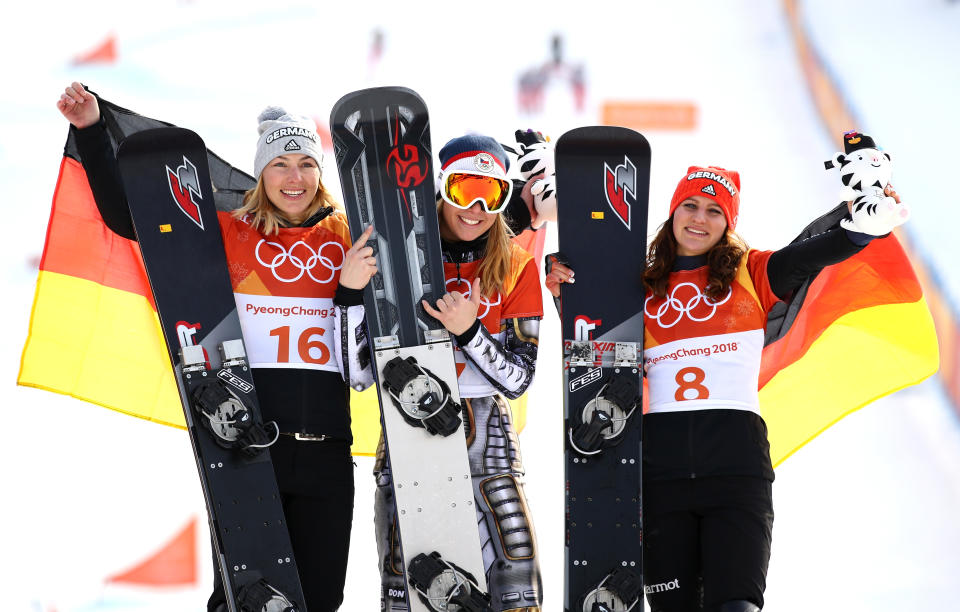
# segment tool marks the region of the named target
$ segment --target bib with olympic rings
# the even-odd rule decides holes
[[[750,251],[743,260],[735,280],[726,294],[713,300],[704,293],[708,271],[706,267],[672,273],[666,295],[661,299],[648,295],[643,305],[645,329],[644,360],[649,386],[649,413],[724,408],[758,412],[758,382],[767,312],[778,300],[770,288],[766,272],[766,264],[771,252]]]
[[[334,314],[333,302],[345,253],[351,244],[346,223],[341,215],[334,213],[315,226],[306,228],[281,228],[278,233],[267,236],[255,230],[244,220],[235,219],[229,213],[218,212],[239,316],[249,361],[252,367],[299,368],[339,371],[334,352],[333,328]]]

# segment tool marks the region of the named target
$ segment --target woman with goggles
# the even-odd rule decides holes
[[[485,516],[479,523],[487,584],[493,610],[539,611],[542,598],[534,532],[523,489],[523,468],[508,398],[519,398],[533,380],[542,305],[537,268],[532,256],[511,241],[513,234],[539,218],[552,176],[543,174],[542,162],[532,183],[540,182],[535,195],[528,186],[515,187],[507,175],[510,163],[504,148],[491,137],[471,135],[450,140],[440,151],[441,170],[437,203],[447,293],[433,304],[422,302],[426,311],[441,322],[455,339],[459,390],[466,415],[468,449],[476,506]],[[403,606],[403,577],[394,571],[403,564],[396,556],[396,506],[392,497],[391,472],[381,447],[375,469],[376,484],[375,521],[382,582],[383,610]],[[537,146],[521,144],[521,163],[552,154],[540,138]]]

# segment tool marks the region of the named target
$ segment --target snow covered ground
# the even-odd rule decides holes
[[[836,181],[820,164],[835,150],[809,101],[778,2],[637,2],[585,12],[583,3],[558,3],[549,13],[519,3],[491,2],[458,16],[442,3],[406,13],[387,1],[321,4],[283,0],[264,5],[211,0],[154,0],[148,4],[105,0],[93,10],[71,3],[37,0],[4,9],[9,33],[0,39],[5,87],[0,92],[0,182],[7,192],[9,230],[2,246],[7,342],[0,355],[2,420],[8,431],[1,451],[0,561],[5,611],[202,610],[210,575],[207,551],[201,552],[202,588],[172,592],[104,586],[104,578],[141,561],[196,515],[204,521],[203,504],[186,435],[71,399],[14,385],[66,125],[53,106],[64,85],[77,78],[120,105],[197,130],[213,150],[242,168],[251,169],[256,114],[269,103],[325,119],[335,99],[354,88],[398,83],[419,91],[430,105],[434,146],[468,130],[485,131],[506,141],[516,128],[535,127],[557,136],[568,128],[597,122],[602,99],[691,100],[700,108],[699,127],[692,133],[648,132],[654,153],[650,228],[659,225],[676,182],[690,163],[711,163],[740,170],[744,189],[740,230],[758,248],[779,247],[835,200]],[[960,427],[934,380],[871,405],[837,425],[779,468],[775,492],[776,526],[767,597],[769,610],[953,610],[960,557],[960,529],[953,517],[960,502]],[[950,269],[958,250],[949,232],[952,202],[929,192],[949,173],[948,156],[930,156],[928,147],[958,142],[960,127],[952,107],[959,91],[960,4],[931,0],[903,3],[805,1],[810,29],[858,109],[866,130],[895,155],[897,189],[915,206],[911,227],[955,296],[960,277]],[[530,396],[529,422],[521,438],[544,575],[546,610],[561,610],[563,514],[557,321],[548,307],[542,330],[540,370]],[[587,109],[578,114],[563,87],[550,89],[545,114],[531,118],[515,110],[515,79],[522,70],[547,59],[550,35],[564,33],[568,60],[586,64],[588,85]],[[372,529],[372,461],[358,460],[356,509],[345,610],[379,610]],[[116,65],[71,67],[68,60],[111,33],[117,34],[120,58]],[[385,55],[376,67],[367,62],[374,26],[385,33]]]

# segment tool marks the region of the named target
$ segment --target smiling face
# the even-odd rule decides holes
[[[306,218],[307,211],[317,194],[320,180],[320,169],[316,161],[310,156],[299,154],[281,155],[271,160],[264,168],[261,175],[265,192],[269,201],[281,211],[288,220],[294,224],[301,224]]]
[[[440,210],[439,221],[441,238],[453,242],[465,242],[473,240],[479,237],[489,230],[497,220],[497,213],[486,213],[479,201],[466,210],[454,206],[444,200]]]
[[[700,255],[705,253],[715,246],[724,234],[727,227],[727,222],[722,209],[716,201],[704,196],[692,196],[682,201],[676,209],[673,216],[673,231],[677,244],[677,254],[681,256]]]

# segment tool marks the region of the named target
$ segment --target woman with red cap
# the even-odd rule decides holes
[[[646,595],[654,612],[682,611],[755,612],[762,607],[772,534],[772,470],[766,426],[759,412],[758,383],[767,314],[775,303],[784,300],[810,276],[859,252],[876,236],[839,226],[776,251],[754,251],[735,233],[740,203],[740,178],[737,172],[717,167],[690,167],[679,183],[671,200],[670,214],[649,245],[644,281],[644,358],[650,408],[643,421],[644,578]],[[546,281],[555,297],[562,282],[572,282],[572,270],[556,263]],[[884,192],[900,201],[889,185]]]

